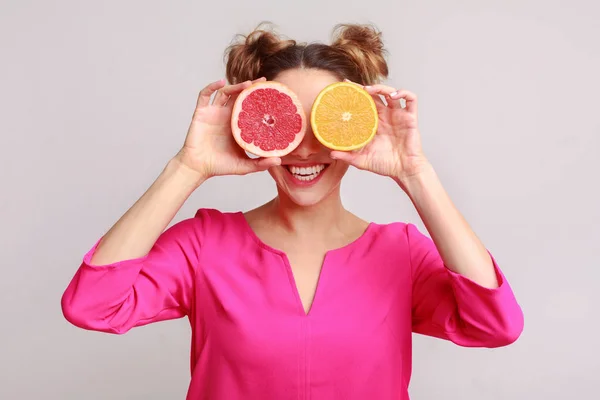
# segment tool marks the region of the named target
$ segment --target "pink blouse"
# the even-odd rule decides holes
[[[90,261],[97,244],[87,254],[62,297],[62,310],[68,322],[85,329],[122,335],[135,326],[187,316],[192,326],[191,379],[187,399],[267,400],[331,399],[366,400],[408,399],[408,387],[411,374],[411,332],[449,340],[461,346],[497,347],[508,345],[518,338],[523,328],[523,314],[506,279],[494,261],[500,287],[487,289],[446,268],[432,241],[413,225],[403,223],[371,224],[362,236],[347,246],[329,251],[324,260],[313,304],[308,314],[304,311],[286,254],[262,242],[253,232],[242,213],[226,213],[211,209],[200,209],[194,218],[184,220],[166,229],[147,256],[106,265],[92,265]]]

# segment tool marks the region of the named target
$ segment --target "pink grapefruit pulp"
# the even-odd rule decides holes
[[[231,127],[235,141],[246,151],[260,157],[281,157],[293,151],[300,143],[304,137],[307,127],[307,121],[302,105],[296,95],[286,86],[277,82],[268,81],[256,83],[240,93],[234,104],[232,112]]]

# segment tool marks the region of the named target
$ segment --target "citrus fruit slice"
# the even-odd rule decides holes
[[[235,102],[232,111],[231,128],[235,141],[247,152],[260,157],[281,157],[293,151],[300,143],[304,137],[307,126],[307,122],[304,110],[301,103],[295,94],[286,86],[277,82],[267,81],[269,82],[259,82],[242,91]]]
[[[375,103],[371,95],[361,87],[355,84],[346,82],[337,82],[326,87],[320,92],[312,106],[311,117],[311,126],[315,136],[323,145],[331,149],[341,151],[349,151],[362,148],[374,138],[378,127],[378,115]]]

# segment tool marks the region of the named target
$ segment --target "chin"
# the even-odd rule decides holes
[[[338,189],[342,178],[346,173],[348,166],[337,161],[325,163],[312,162],[310,163],[303,163],[285,164],[270,169],[269,172],[276,182],[280,195],[284,195],[289,198],[292,202],[299,206],[306,207],[317,205]]]

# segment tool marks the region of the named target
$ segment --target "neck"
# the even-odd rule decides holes
[[[274,221],[284,229],[290,233],[299,234],[306,232],[327,232],[340,226],[348,218],[348,213],[342,204],[339,185],[335,190],[317,204],[309,206],[300,206],[294,203],[291,199],[281,192],[270,204]]]

